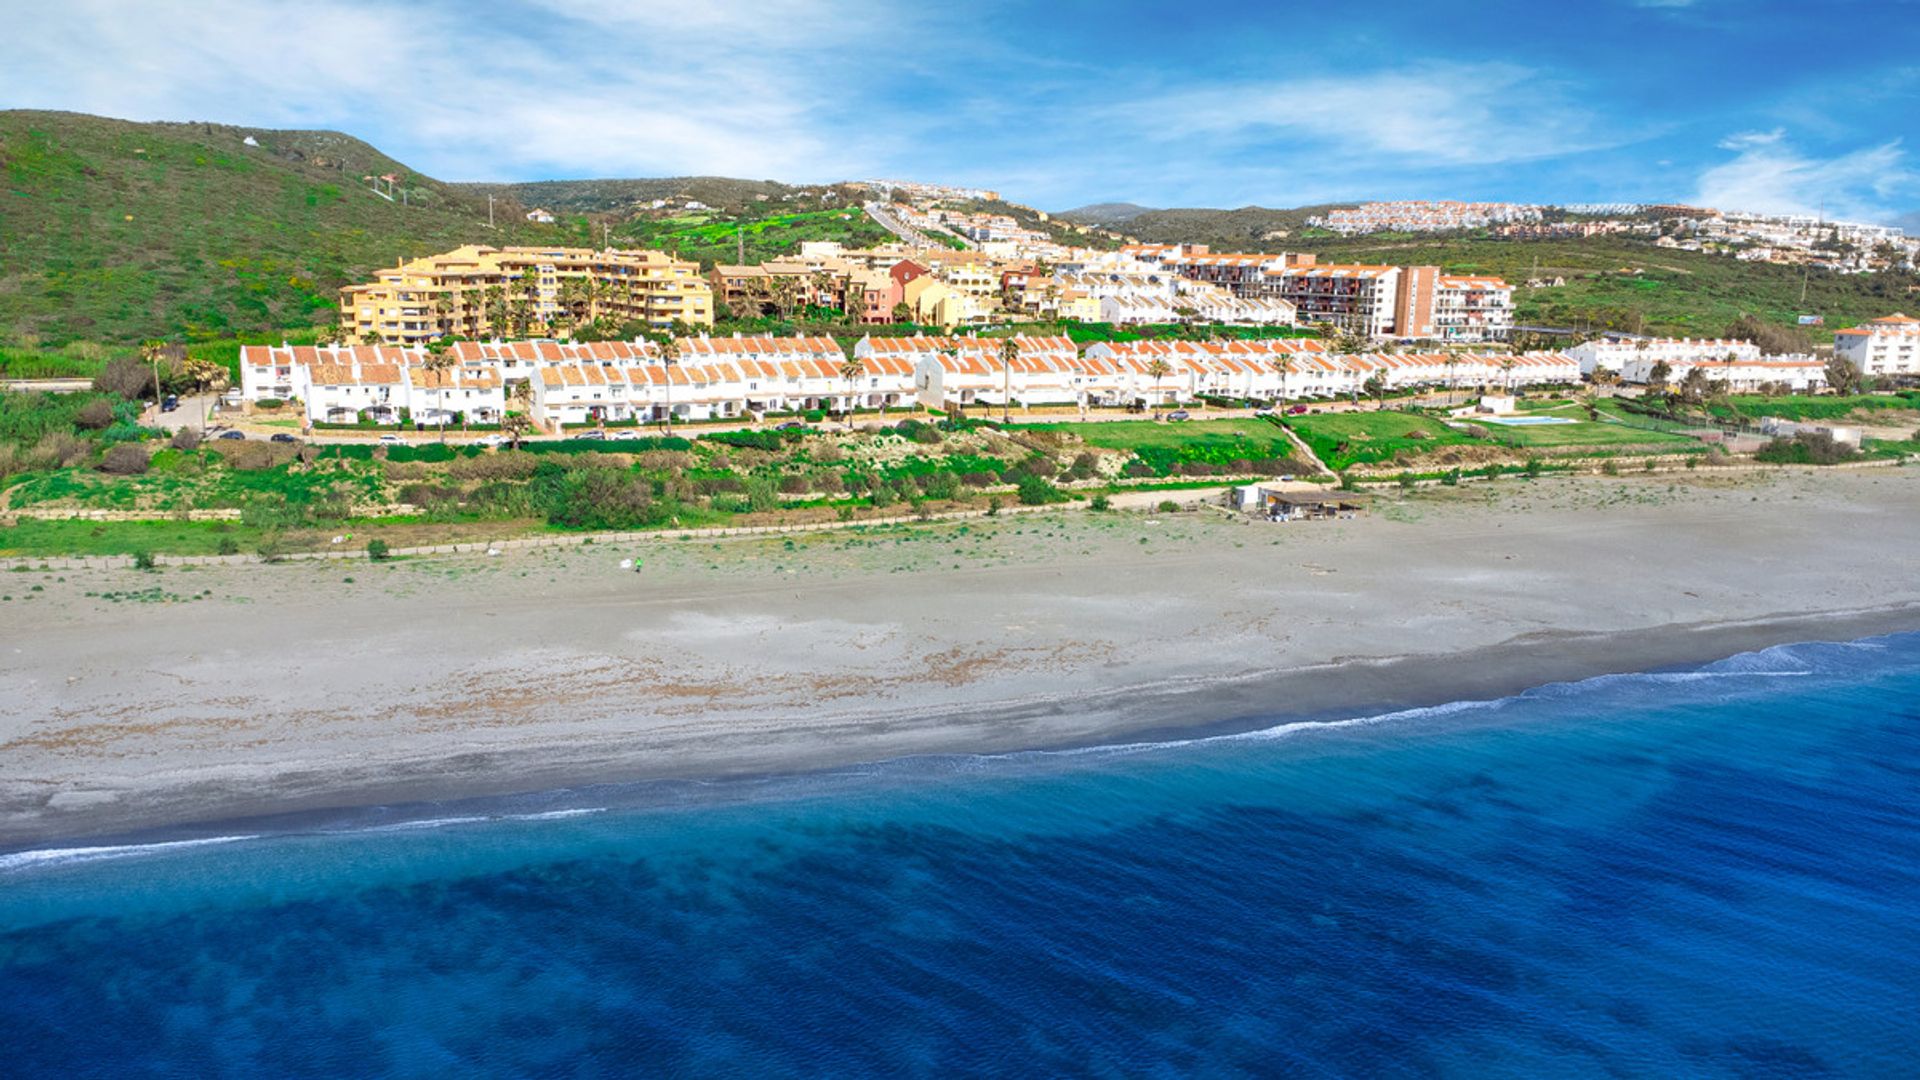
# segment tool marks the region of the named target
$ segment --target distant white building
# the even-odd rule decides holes
[[[1741,361],[1757,361],[1762,357],[1759,346],[1749,341],[1687,338],[1677,339],[1636,338],[1632,339],[1595,339],[1566,349],[1566,354],[1578,362],[1582,375],[1591,376],[1598,368],[1620,374],[1628,364],[1644,364],[1648,366],[1661,362],[1674,366],[1724,361],[1729,357]]]
[[[1862,374],[1879,377],[1920,375],[1920,320],[1897,313],[1853,328],[1837,330],[1835,334],[1835,355],[1853,364]]]
[[[557,218],[552,213],[543,209],[534,209],[527,212],[525,216],[528,221],[544,224],[553,224]]]

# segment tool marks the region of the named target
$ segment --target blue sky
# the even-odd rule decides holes
[[[0,107],[62,108],[124,117],[339,129],[366,139],[419,170],[446,179],[530,179],[711,173],[804,182],[886,175],[992,187],[1049,210],[1114,199],[1160,206],[1287,206],[1368,198],[1456,198],[1528,201],[1695,201],[1730,209],[1825,212],[1834,217],[1920,223],[1920,0],[1608,0],[1138,3],[1127,0],[913,4],[791,0],[504,0],[498,3],[343,0],[60,0],[11,10],[0,49]]]

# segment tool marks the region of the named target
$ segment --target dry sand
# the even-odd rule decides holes
[[[1711,659],[1764,644],[1920,628],[1920,470],[1878,469],[1714,478],[1549,479],[1391,496],[1360,520],[1280,525],[1234,521],[1219,513],[1050,515],[718,544],[674,541],[407,562],[0,575],[0,763],[0,846],[319,807],[526,791],[593,781],[793,771],[921,753],[982,752],[1120,740],[1175,727],[1366,711],[1509,693],[1542,682]],[[619,559],[639,554],[644,573],[621,572]]]

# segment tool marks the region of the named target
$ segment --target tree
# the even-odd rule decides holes
[[[1862,380],[1861,373],[1858,367],[1850,361],[1836,356],[1826,364],[1826,380],[1829,386],[1838,393],[1846,395],[1858,394],[1861,390]]]
[[[1295,358],[1292,354],[1282,353],[1273,361],[1273,365],[1279,377],[1280,400],[1287,400],[1287,383],[1296,362]]]
[[[1364,382],[1362,390],[1376,399],[1376,412],[1384,408],[1384,396],[1387,390],[1387,381],[1383,373],[1375,372]]]
[[[1764,354],[1797,354],[1812,351],[1811,339],[1806,332],[1796,327],[1785,326],[1767,321],[1749,313],[1743,313],[1729,325],[1725,336],[1731,339],[1750,341],[1758,345]]]
[[[441,292],[434,298],[433,307],[436,318],[437,328],[441,337],[451,336],[453,332],[453,314],[455,306],[452,294],[447,292]]]
[[[447,378],[445,374],[455,366],[455,357],[444,351],[430,352],[423,365],[435,389],[438,406],[436,410],[439,429],[440,442],[445,443],[445,434]]]
[[[1656,361],[1649,371],[1648,376],[1649,385],[1657,390],[1664,388],[1673,373],[1671,366],[1666,360]]]
[[[1146,366],[1145,373],[1154,378],[1156,399],[1160,398],[1160,386],[1163,379],[1173,373],[1173,369],[1163,357],[1156,357]]]
[[[1447,352],[1443,361],[1443,367],[1447,370],[1448,392],[1448,403],[1450,407],[1454,402],[1455,392],[1457,388],[1457,378],[1456,374],[1459,361],[1458,354]]]
[[[865,367],[863,358],[852,356],[844,360],[837,371],[846,384],[847,390],[845,421],[848,429],[852,430],[855,407],[855,383],[864,373]]]
[[[517,383],[511,396],[511,403],[519,407],[521,411],[517,413],[509,413],[503,418],[502,427],[508,433],[513,448],[518,449],[524,435],[535,427],[532,415],[534,404],[534,398],[531,378]]]
[[[666,421],[666,433],[670,437],[672,433],[673,410],[671,396],[673,370],[680,358],[679,348],[675,339],[669,338],[660,344],[665,389]]]
[[[225,366],[207,360],[189,359],[183,367],[183,373],[193,386],[195,393],[201,395],[202,431],[206,429],[207,419],[205,395],[210,391],[224,390],[229,383],[229,374]]]
[[[1689,369],[1679,384],[1680,399],[1690,404],[1696,404],[1706,399],[1708,387],[1705,371],[1702,367],[1694,366]]]
[[[496,285],[486,286],[483,295],[483,313],[490,333],[496,337],[506,336],[510,333],[509,326],[511,311],[504,286]]]
[[[1003,370],[1003,424],[1010,423],[1011,369],[1021,354],[1021,348],[1018,339],[1014,337],[1008,337],[1002,341],[999,354]]]
[[[1506,393],[1511,394],[1513,389],[1513,372],[1517,365],[1517,357],[1511,353],[1507,353],[1500,359],[1499,366],[1503,373]]]
[[[905,324],[912,323],[914,319],[914,313],[912,307],[903,300],[893,306],[891,313],[894,323]]]
[[[783,321],[790,319],[798,296],[800,283],[798,278],[788,275],[778,275],[772,279],[771,291],[776,309]]]

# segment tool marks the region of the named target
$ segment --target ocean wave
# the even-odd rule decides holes
[[[180,850],[256,839],[260,834],[246,834],[138,844],[113,845],[67,848],[38,849],[0,855],[0,872],[31,868],[40,868]]]

